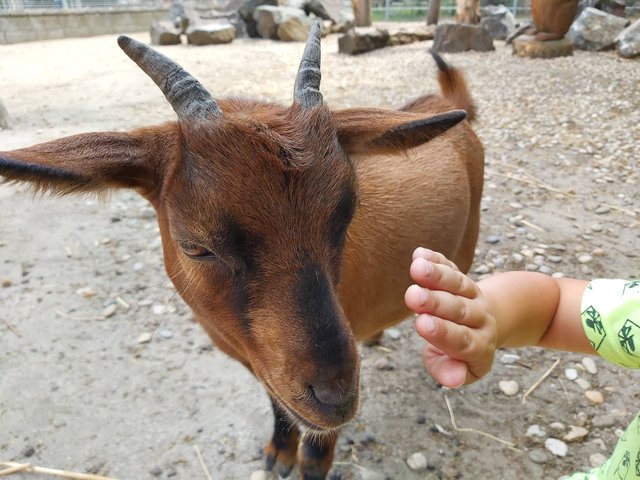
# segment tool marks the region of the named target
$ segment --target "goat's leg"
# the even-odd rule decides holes
[[[302,480],[324,480],[327,476],[332,464],[335,444],[338,436],[337,432],[318,436],[308,433],[303,435],[298,451],[298,458],[299,468]]]
[[[266,460],[266,470],[271,470],[275,467],[278,474],[284,478],[288,477],[295,463],[300,434],[297,426],[292,423],[287,415],[272,398],[271,400],[275,420],[273,436],[270,443],[264,449]]]

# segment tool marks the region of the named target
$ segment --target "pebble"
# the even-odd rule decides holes
[[[592,256],[587,254],[583,254],[578,257],[578,262],[583,264],[588,263],[592,260]]]
[[[565,457],[568,451],[568,445],[563,441],[555,438],[548,438],[545,442],[545,447],[551,454],[561,457]]]
[[[579,378],[575,380],[576,384],[577,384],[584,390],[588,390],[591,386],[590,382],[582,378]]]
[[[586,423],[588,419],[588,415],[586,414],[587,413],[582,411],[577,413],[575,418],[575,422],[577,426],[584,426]]]
[[[607,459],[607,457],[601,453],[594,453],[590,455],[589,456],[589,463],[591,467],[596,468],[602,465]]]
[[[540,426],[536,424],[532,425],[530,425],[527,430],[526,435],[528,437],[537,437],[541,438],[546,437],[546,431]]]
[[[596,208],[595,213],[600,215],[605,214],[610,212],[610,208],[603,206],[599,206],[601,207]]]
[[[592,358],[588,357],[584,357],[581,362],[582,364],[589,373],[594,375],[597,374],[597,368],[595,362]]]
[[[549,425],[549,427],[553,430],[554,430],[558,432],[563,432],[566,428],[564,424],[560,422],[554,422]]]
[[[143,332],[145,333],[140,334],[137,340],[137,343],[142,344],[150,342],[152,338],[152,334],[148,332]]]
[[[135,263],[134,263],[133,267],[132,267],[134,271],[140,271],[144,269],[144,264],[141,262],[137,262]]]
[[[395,368],[391,361],[388,357],[384,356],[385,357],[378,358],[374,363],[375,368],[378,370],[385,371],[389,371],[394,369]]]
[[[500,358],[500,362],[504,364],[510,365],[515,363],[519,361],[520,360],[520,356],[516,354],[504,353]]]
[[[152,312],[157,315],[161,315],[165,313],[166,311],[167,310],[165,305],[159,304],[154,304],[152,307]]]
[[[10,279],[5,277],[4,279],[3,277],[1,284],[3,288],[6,288],[11,286],[12,285],[12,281]]]
[[[561,263],[564,257],[555,255],[551,255],[547,257],[548,261],[552,262],[553,263]]]
[[[30,457],[34,455],[36,450],[35,449],[33,446],[28,446],[23,449],[22,454],[25,457]]]
[[[172,338],[174,335],[172,331],[167,329],[163,329],[159,331],[159,335],[163,338],[168,339]]]
[[[395,341],[401,338],[401,333],[399,329],[394,328],[390,328],[386,330],[386,333],[389,337],[390,338]]]
[[[249,478],[249,480],[267,480],[268,478],[268,472],[267,472],[263,470],[258,470],[253,472],[252,472]]]
[[[84,287],[77,290],[76,289],[76,294],[83,296],[85,298],[90,298],[96,295],[96,291],[90,287]]]
[[[540,449],[532,449],[528,454],[528,458],[533,462],[537,464],[542,464],[546,463],[549,459],[548,455],[547,454],[544,450]]]
[[[474,269],[474,273],[477,274],[486,274],[490,272],[490,268],[486,265],[484,264],[482,264],[480,265]]]
[[[552,273],[552,269],[549,267],[545,265],[541,265],[538,269],[539,272],[546,275],[550,275]]]
[[[508,396],[512,396],[516,395],[519,391],[519,384],[515,381],[511,380],[507,381],[503,380],[498,383],[499,388],[504,394]]]
[[[501,239],[499,236],[495,235],[491,235],[487,237],[486,236],[485,242],[491,244],[495,244],[499,243]]]
[[[571,368],[567,368],[566,370],[565,368],[565,376],[570,380],[576,380],[578,377],[578,373],[576,369]]]
[[[595,404],[601,404],[605,401],[604,400],[602,393],[598,391],[592,390],[587,390],[585,393],[586,398],[591,402]]]
[[[583,440],[587,436],[589,432],[586,428],[571,425],[569,431],[563,438],[564,441],[569,442],[574,442]]]
[[[425,455],[420,452],[415,452],[407,459],[407,463],[410,468],[415,471],[422,471],[426,469],[428,464]]]
[[[155,477],[159,476],[162,474],[162,470],[160,467],[156,466],[157,467],[153,467],[148,473]]]
[[[108,318],[112,316],[116,313],[117,309],[117,305],[113,304],[112,304],[110,305],[109,305],[103,310],[102,315],[103,317]]]
[[[593,417],[592,422],[592,426],[595,428],[605,428],[613,426],[615,423],[615,416],[608,414],[604,415],[597,415]]]

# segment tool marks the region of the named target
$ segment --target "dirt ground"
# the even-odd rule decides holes
[[[35,198],[20,187],[0,185],[0,368],[0,459],[126,479],[171,478],[206,479],[196,449],[215,479],[245,479],[262,467],[261,449],[272,433],[271,408],[259,384],[240,366],[213,347],[165,277],[154,211],[133,193],[117,192],[105,203],[89,197]],[[508,47],[498,42],[496,52],[449,55],[446,60],[464,69],[481,114],[476,128],[485,146],[487,162],[482,225],[473,276],[495,271],[526,268],[579,277],[639,277],[640,62],[620,59],[615,53],[576,52],[573,57],[544,61],[515,58]],[[408,320],[386,335],[381,348],[362,347],[362,413],[345,429],[337,448],[334,471],[345,479],[554,479],[597,461],[596,453],[607,455],[639,405],[637,375],[596,360],[597,374],[586,372],[578,355],[531,349],[499,351],[493,373],[471,387],[445,393],[422,369],[420,341]],[[80,132],[129,129],[175,118],[159,89],[119,50],[113,36],[0,46],[0,96],[13,117],[14,129],[0,132],[0,151]],[[323,93],[330,106],[395,106],[435,87],[435,68],[427,52],[430,41],[386,49],[353,58],[337,54],[337,36],[323,40]],[[215,96],[242,95],[289,103],[302,45],[240,39],[229,45],[205,47],[174,46],[160,49],[200,79]],[[572,424],[586,427],[587,437],[569,444],[566,457],[545,452],[544,439],[564,436]],[[455,431],[444,399],[447,395],[457,426],[489,433],[514,444],[513,448],[475,431]],[[428,469],[414,472],[405,461],[417,451],[427,457]],[[521,393],[509,398],[497,387],[500,380],[517,380]],[[559,364],[523,404],[521,395],[559,359]],[[537,424],[547,432],[541,440],[526,438],[529,426]],[[601,391],[605,401],[599,405],[586,399],[585,390]],[[387,356],[394,370],[377,370],[375,361]],[[566,378],[565,369],[575,369],[582,383]],[[147,42],[147,33],[133,36]],[[33,478],[21,473],[10,478]]]

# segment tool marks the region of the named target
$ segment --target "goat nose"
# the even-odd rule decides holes
[[[315,384],[309,385],[316,399],[321,403],[328,406],[337,407],[343,406],[351,401],[353,397],[347,390],[342,388],[338,385],[331,385],[327,384],[325,385],[317,381]]]

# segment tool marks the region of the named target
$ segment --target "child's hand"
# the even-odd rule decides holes
[[[427,341],[423,355],[425,368],[442,385],[453,388],[474,382],[490,371],[496,348],[497,337],[496,321],[484,296],[476,284],[468,277],[460,272],[456,265],[440,254],[424,248],[417,248],[413,255],[413,261],[410,268],[410,275],[417,284],[409,287],[405,294],[405,303],[410,309],[419,314],[415,321],[416,331]]]

